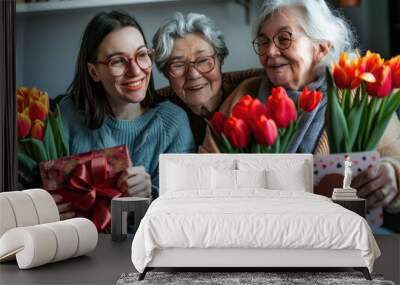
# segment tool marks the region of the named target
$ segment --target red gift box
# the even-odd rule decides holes
[[[124,145],[60,158],[55,160],[40,162],[39,167],[43,188],[52,193],[62,195],[64,203],[71,202],[71,205],[80,216],[84,216],[90,218],[96,225],[98,231],[102,231],[108,227],[111,223],[110,202],[112,198],[124,195],[115,185],[122,171],[131,166],[132,166],[128,148]]]

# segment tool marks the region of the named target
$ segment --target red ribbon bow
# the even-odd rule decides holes
[[[121,196],[123,194],[112,186],[114,181],[109,175],[110,173],[109,165],[105,156],[100,154],[83,164],[79,164],[73,171],[70,179],[68,182],[69,189],[78,192],[85,193],[82,197],[72,202],[71,205],[75,208],[84,212],[92,211],[92,219],[99,232],[103,230],[111,223],[111,214],[109,210],[109,202],[112,198]]]

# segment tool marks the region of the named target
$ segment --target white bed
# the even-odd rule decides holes
[[[272,155],[250,154],[164,154],[160,157],[160,197],[151,204],[137,231],[132,244],[132,262],[143,278],[146,272],[155,267],[338,267],[352,267],[361,269],[366,278],[370,278],[374,260],[381,254],[367,222],[358,215],[332,202],[328,198],[312,194],[312,173],[313,169],[312,154],[278,154]]]

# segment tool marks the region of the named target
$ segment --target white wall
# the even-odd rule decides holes
[[[161,23],[178,11],[185,13],[194,12],[206,14],[214,20],[225,34],[227,45],[230,49],[230,53],[223,67],[224,71],[237,70],[260,66],[257,57],[251,48],[251,25],[245,24],[245,9],[233,1],[204,1],[174,1],[165,3],[124,6],[78,9],[48,12],[25,13],[17,14],[16,30],[17,80],[17,87],[22,85],[35,86],[48,92],[51,97],[64,93],[72,80],[82,32],[90,19],[97,13],[104,10],[118,9],[126,11],[135,16],[144,29],[147,41],[151,43],[151,38]],[[154,67],[154,77],[157,88],[168,84],[164,77]],[[251,21],[255,20],[256,9],[253,7]]]

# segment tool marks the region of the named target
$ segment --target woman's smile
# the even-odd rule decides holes
[[[202,89],[208,85],[208,83],[200,83],[202,84],[197,84],[186,87],[184,89],[190,92],[194,92],[202,90]]]
[[[146,87],[145,84],[145,78],[142,78],[142,79],[130,81],[131,82],[124,83],[121,85],[130,91],[136,91],[141,90],[141,89]]]

